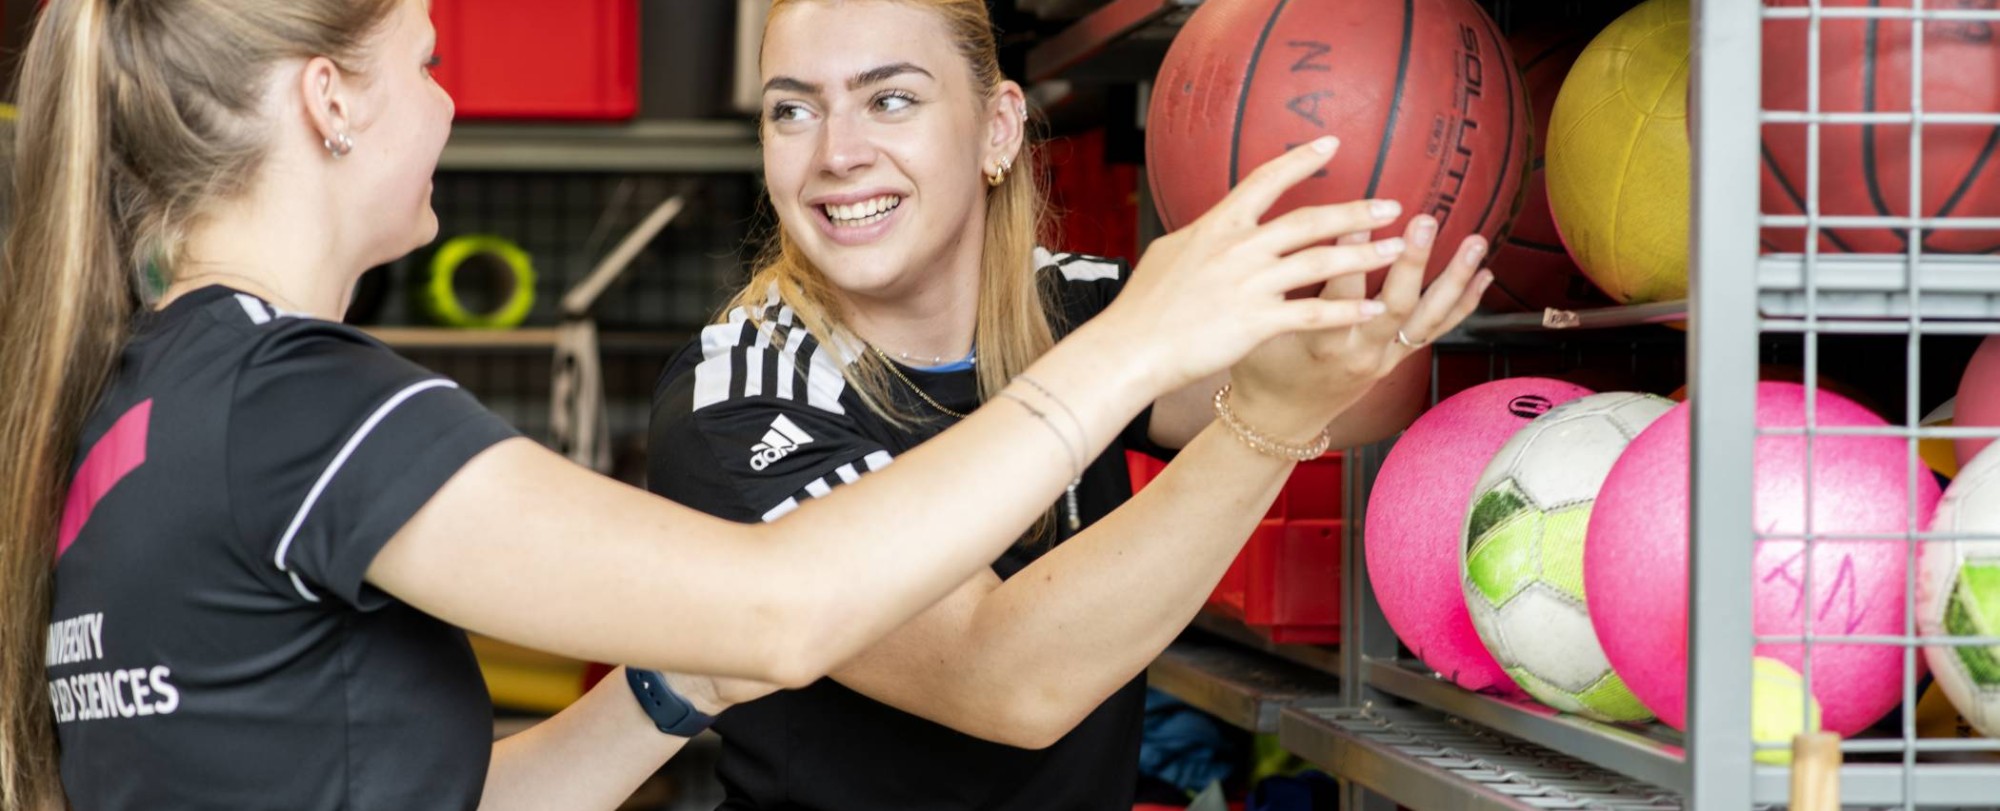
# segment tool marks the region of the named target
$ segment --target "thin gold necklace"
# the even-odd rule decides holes
[[[870,344],[870,347],[891,373],[899,379],[913,391],[925,402],[938,411],[955,418],[964,419],[967,415],[947,408],[940,404],[898,369],[896,362],[892,359],[881,349]]]

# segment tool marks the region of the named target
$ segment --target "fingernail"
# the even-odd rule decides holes
[[[1395,256],[1401,254],[1406,248],[1405,241],[1399,237],[1376,242],[1376,251],[1383,256]]]
[[[1371,317],[1378,316],[1386,312],[1386,305],[1380,301],[1369,300],[1361,303],[1361,312],[1365,315]]]
[[[1491,285],[1494,280],[1493,274],[1489,271],[1481,271],[1476,281],[1478,290],[1482,292]]]
[[[1418,220],[1412,234],[1412,240],[1415,245],[1421,248],[1427,248],[1431,246],[1437,233],[1437,224],[1435,220],[1428,218]]]
[[[1311,146],[1314,151],[1323,155],[1328,155],[1332,154],[1338,143],[1338,139],[1332,136],[1324,136],[1312,142]]]
[[[1391,220],[1400,215],[1402,208],[1399,202],[1392,200],[1378,200],[1373,202],[1370,207],[1371,214],[1379,220]]]
[[[1485,244],[1483,243],[1476,243],[1467,249],[1466,254],[1466,261],[1475,263],[1478,262],[1485,252],[1486,248]]]

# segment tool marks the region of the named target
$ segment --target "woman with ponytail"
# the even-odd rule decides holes
[[[451,99],[430,79],[435,39],[422,0],[51,0],[38,19],[21,67],[16,223],[0,278],[0,656],[0,809],[160,809],[613,808],[729,701],[811,683],[934,603],[1002,553],[1065,490],[1077,459],[1096,455],[1150,401],[1223,369],[1271,338],[1361,324],[1384,309],[1373,301],[1285,298],[1285,291],[1349,274],[1366,264],[1316,242],[1353,230],[1359,208],[1338,206],[1260,226],[1262,212],[1330,157],[1331,146],[1304,147],[1260,170],[1209,218],[1151,257],[1117,303],[1034,360],[996,399],[870,479],[764,526],[723,522],[595,475],[521,437],[458,388],[338,321],[358,276],[435,238],[428,183],[452,120]],[[573,657],[630,664],[555,718],[495,745],[480,676],[460,627]],[[800,390],[823,384],[804,368],[781,381]]]
[[[722,318],[671,365],[655,397],[650,488],[721,518],[748,523],[779,520],[895,473],[949,437],[975,409],[1042,388],[1038,365],[1060,337],[1079,338],[1133,305],[1215,230],[1242,214],[1236,204],[1262,182],[1254,176],[1194,226],[1155,242],[1139,265],[1037,248],[1043,208],[1022,89],[1001,75],[987,5],[980,0],[776,0],[767,21],[762,48],[764,175],[779,226],[765,260]],[[1388,314],[1362,323],[1277,337],[1226,371],[1161,396],[1106,447],[1083,449],[1057,469],[1074,480],[1050,518],[945,599],[811,686],[746,703],[723,716],[721,774],[731,811],[871,811],[888,808],[1102,811],[1132,807],[1145,689],[1139,674],[1192,618],[1297,463],[1329,448],[1378,441],[1402,427],[1372,400],[1418,394],[1426,365],[1418,349],[1470,313],[1490,276],[1478,271],[1484,243],[1468,239],[1430,290],[1421,285],[1437,223],[1417,216],[1408,233],[1375,241],[1369,233],[1397,219],[1397,203],[1384,200],[1298,210],[1264,226],[1287,250],[1338,238],[1339,245],[1302,249],[1342,268],[1322,297],[1355,303],[1364,297],[1363,272],[1389,267],[1378,302]],[[987,519],[968,512],[934,520],[895,508],[874,514],[883,536],[916,525],[945,539]],[[1132,498],[1123,451],[1168,455],[1181,448],[1162,476]],[[1211,316],[1153,312],[1164,330],[1205,328]],[[990,468],[996,457],[954,455],[968,469]]]

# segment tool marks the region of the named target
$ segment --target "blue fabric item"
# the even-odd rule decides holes
[[[908,367],[915,371],[936,374],[966,371],[975,368],[976,362],[976,350],[969,351],[968,355],[957,361],[935,366],[921,366],[911,365]]]
[[[1260,782],[1252,792],[1246,804],[1246,811],[1336,811],[1339,807],[1339,783],[1322,772],[1310,771],[1291,777],[1273,777]]]
[[[1157,689],[1148,688],[1146,697],[1139,765],[1140,773],[1166,782],[1190,792],[1200,791],[1215,782],[1227,779],[1234,770],[1234,748],[1221,724],[1206,714]]]

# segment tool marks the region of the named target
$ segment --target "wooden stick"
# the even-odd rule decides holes
[[[1814,732],[1795,736],[1793,743],[1792,783],[1790,808],[1794,811],[1840,811],[1840,771],[1842,760],[1839,734],[1831,732]]]

